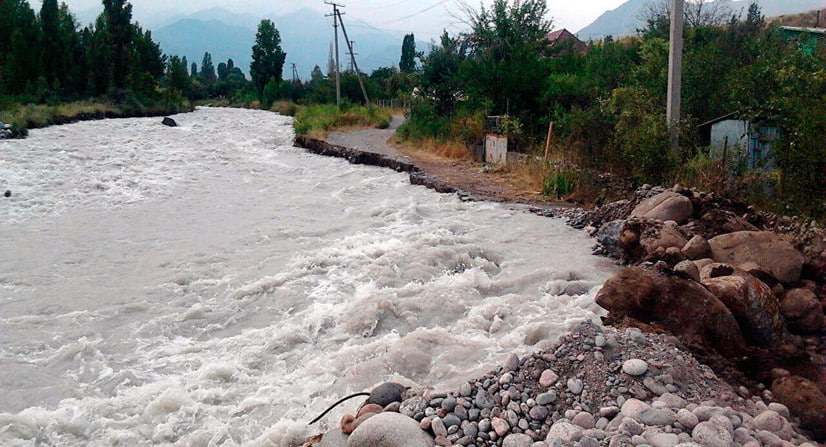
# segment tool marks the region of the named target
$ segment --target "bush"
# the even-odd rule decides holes
[[[564,169],[558,169],[544,178],[543,185],[543,194],[547,197],[553,196],[559,199],[570,194],[574,191],[576,184],[576,173],[570,170]]]
[[[278,113],[285,116],[289,116],[293,117],[297,114],[298,110],[298,106],[294,103],[286,101],[277,101],[271,106],[270,110]]]
[[[385,129],[389,128],[390,124],[389,120],[385,119],[381,119],[376,126],[376,128],[381,129]]]

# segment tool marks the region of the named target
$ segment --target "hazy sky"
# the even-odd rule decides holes
[[[417,38],[434,38],[444,28],[456,30],[457,24],[450,12],[457,12],[460,0],[338,0],[345,5],[345,21],[352,20],[355,26],[361,21],[377,28],[417,33]],[[321,0],[132,0],[136,19],[144,23],[151,24],[166,15],[186,14],[213,7],[222,7],[239,13],[262,14],[283,14],[301,8],[311,8],[323,11],[330,10]],[[606,10],[616,8],[626,0],[548,0],[548,6],[556,28],[566,28],[575,32],[590,23]],[[73,11],[77,12],[85,10],[102,8],[100,0],[65,0]],[[40,1],[34,0],[31,5],[39,9]],[[470,5],[477,6],[480,0],[469,0]]]

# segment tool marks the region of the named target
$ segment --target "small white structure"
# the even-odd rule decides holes
[[[709,157],[724,159],[731,165],[741,165],[750,169],[759,168],[772,169],[775,165],[772,148],[779,135],[776,127],[767,125],[758,121],[740,119],[734,114],[730,114],[700,125],[710,133],[709,144],[710,149]]]
[[[486,118],[486,128],[485,150],[484,162],[489,163],[503,165],[507,163],[508,144],[507,125],[507,117],[494,116]]]

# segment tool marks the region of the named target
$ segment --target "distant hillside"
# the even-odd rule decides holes
[[[153,31],[153,35],[166,53],[187,56],[188,60],[200,64],[205,50],[212,54],[215,65],[230,58],[246,73],[248,73],[257,24],[261,20],[251,15],[235,14],[219,8],[213,8],[196,13]],[[287,54],[285,76],[290,74],[290,64],[295,63],[302,78],[307,79],[315,65],[319,65],[325,72],[333,30],[330,20],[323,13],[309,9],[303,9],[278,17],[271,15],[281,35],[282,47]],[[400,56],[403,34],[371,29],[356,23],[349,24],[345,15],[349,36],[354,41],[360,69],[369,72],[381,66],[397,66]],[[343,69],[347,67],[347,50],[342,38],[340,51]],[[426,44],[417,41],[420,50],[425,49]]]
[[[826,26],[826,9],[821,10],[814,10],[799,14],[792,14],[775,17],[768,21],[786,26],[809,27],[822,27]]]
[[[618,37],[635,34],[637,29],[643,27],[643,22],[640,18],[644,11],[647,4],[663,0],[630,0],[617,8],[604,13],[595,21],[581,30],[577,34],[580,39],[587,40],[597,40],[609,35]],[[764,16],[770,17],[788,14],[794,14],[812,10],[823,6],[823,0],[758,0],[758,4],[762,7]],[[750,0],[731,1],[733,11],[745,11],[750,4]]]

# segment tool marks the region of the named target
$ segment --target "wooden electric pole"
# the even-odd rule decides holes
[[[355,70],[355,74],[360,86],[367,106],[370,106],[370,101],[367,92],[360,75],[360,71],[358,67],[351,41],[349,38],[340,12],[338,12],[338,17],[346,43],[348,44],[352,64]]]
[[[336,77],[335,81],[336,87],[336,103],[339,108],[341,100],[340,75],[339,51],[338,38],[338,22],[340,18],[339,9],[342,5],[341,5],[325,0],[325,4],[333,6],[333,13],[325,15],[328,17],[333,17],[334,36],[335,48],[335,67]]]
[[[668,80],[667,107],[667,122],[672,143],[676,147],[679,143],[679,123],[681,119],[681,88],[682,66],[683,38],[684,16],[684,0],[671,0],[670,46]]]

